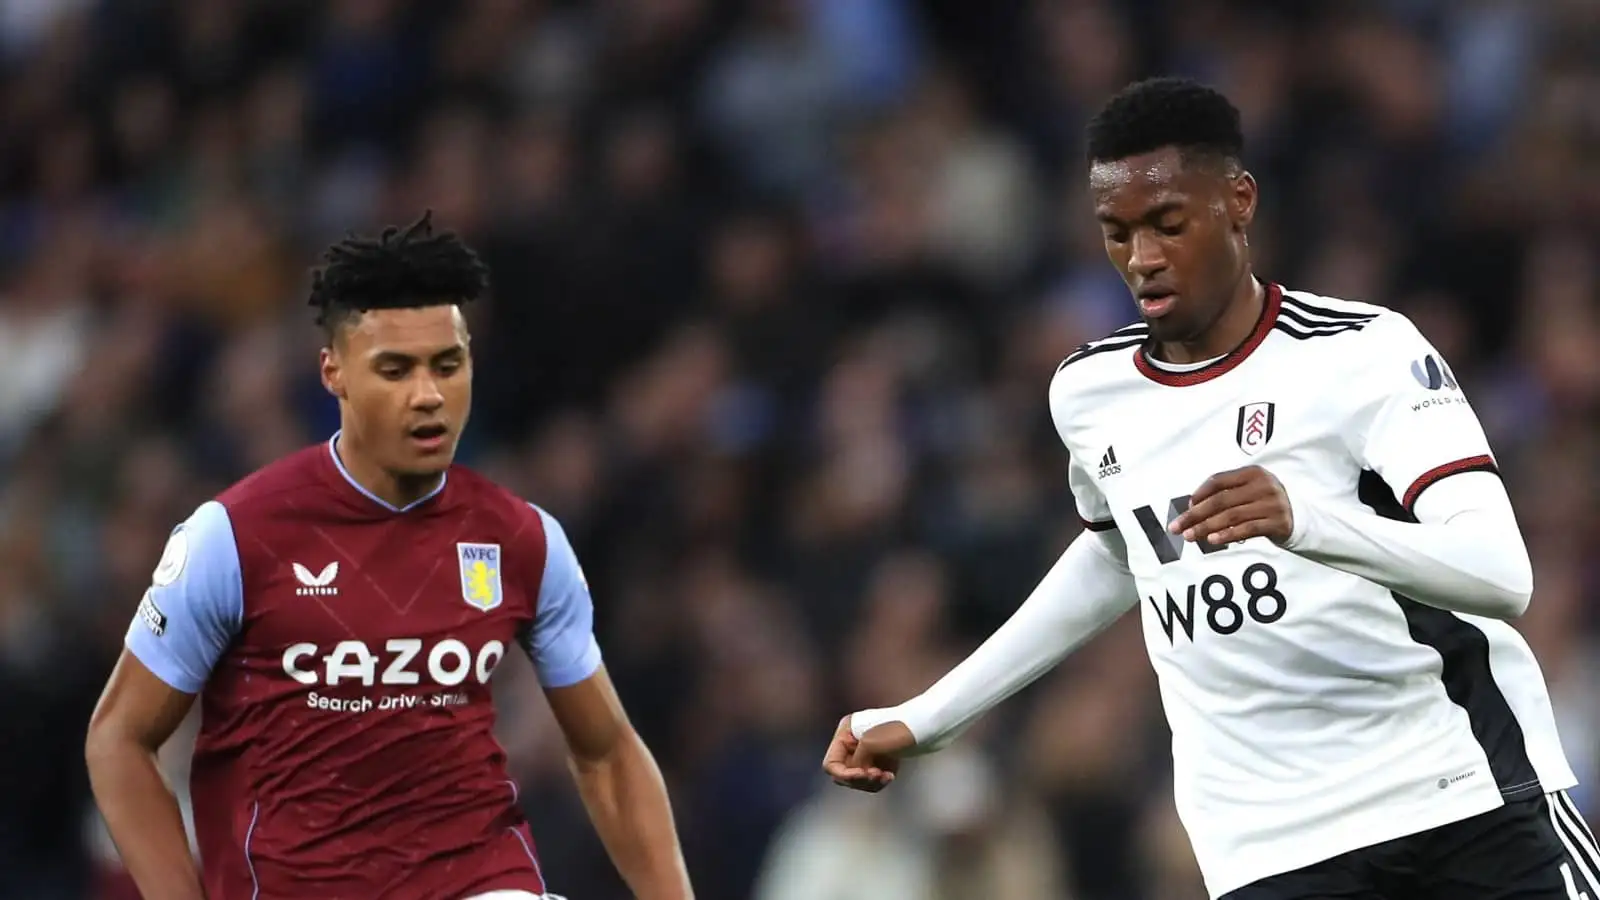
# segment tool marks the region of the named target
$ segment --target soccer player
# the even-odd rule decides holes
[[[1225,96],[1188,80],[1158,79],[1132,84],[1110,100],[1088,126],[1088,181],[1108,256],[1131,289],[1142,321],[1081,347],[1062,363],[1048,391],[1054,422],[1070,456],[1068,479],[1085,528],[1006,625],[932,688],[896,707],[861,711],[843,719],[823,765],[835,781],[863,790],[882,789],[903,757],[932,751],[1136,605],[1171,729],[1176,802],[1211,895],[1236,900],[1489,900],[1600,900],[1594,839],[1563,790],[1577,783],[1560,746],[1543,677],[1527,644],[1508,623],[1527,609],[1532,588],[1531,563],[1482,429],[1446,362],[1405,316],[1382,307],[1286,289],[1252,272],[1247,233],[1257,206],[1257,184],[1243,167],[1240,116]]]
[[[491,675],[512,645],[530,656],[567,743],[580,794],[616,866],[637,897],[682,900],[691,895],[663,782],[651,755],[630,725],[601,661],[586,581],[562,528],[550,515],[451,460],[471,407],[472,359],[461,307],[486,290],[486,270],[474,253],[451,233],[434,234],[428,214],[408,228],[336,243],[315,275],[310,299],[328,339],[320,363],[322,383],[339,401],[342,428],[330,438],[261,469],[204,504],[172,533],[88,730],[87,759],[95,796],[126,866],[146,898],[502,899],[551,897],[502,749],[492,735]],[[177,805],[156,767],[153,755],[184,718],[198,694],[202,709],[190,780],[200,866],[191,857]]]

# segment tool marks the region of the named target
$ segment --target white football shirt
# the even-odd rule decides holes
[[[1281,479],[1290,497],[1326,507],[1362,504],[1391,518],[1406,519],[1419,494],[1444,476],[1496,468],[1482,428],[1444,360],[1405,316],[1381,307],[1269,287],[1262,317],[1244,345],[1208,365],[1180,372],[1160,370],[1141,353],[1148,328],[1135,324],[1085,346],[1065,361],[1050,386],[1051,411],[1071,456],[1070,480],[1080,515],[1090,529],[1119,529],[1139,593],[1144,634],[1172,732],[1176,803],[1213,896],[1365,846],[1422,831],[1577,783],[1560,747],[1543,675],[1523,638],[1507,623],[1426,606],[1359,577],[1324,566],[1259,538],[1219,549],[1165,532],[1199,484],[1218,472],[1259,464]]]

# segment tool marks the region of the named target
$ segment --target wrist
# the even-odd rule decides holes
[[[869,731],[873,728],[890,721],[904,721],[904,717],[901,711],[903,704],[900,706],[868,709],[855,712],[851,714],[851,732],[858,741]]]
[[[889,722],[898,722],[904,725],[914,743],[900,754],[909,758],[934,752],[942,748],[952,735],[942,735],[941,714],[929,694],[921,694],[893,707],[865,710],[851,714],[851,733],[859,740],[874,727]]]
[[[1298,497],[1285,493],[1290,510],[1291,532],[1280,544],[1284,549],[1292,551],[1303,549],[1313,532],[1316,512],[1313,506],[1305,502],[1303,496]]]

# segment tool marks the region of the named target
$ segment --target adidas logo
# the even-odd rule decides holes
[[[1108,447],[1098,465],[1097,478],[1102,479],[1121,473],[1122,469],[1116,458],[1114,447]]]
[[[301,586],[295,590],[298,596],[317,596],[338,595],[338,588],[332,584],[340,569],[336,560],[330,563],[319,573],[314,575],[306,567],[299,563],[292,563],[293,572]]]

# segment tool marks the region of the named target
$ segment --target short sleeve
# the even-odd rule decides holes
[[[211,501],[202,505],[172,532],[124,640],[129,651],[156,676],[175,689],[192,695],[200,691],[241,625],[243,608],[243,584],[235,537],[227,511],[219,502]]]
[[[586,579],[570,542],[559,522],[544,510],[534,506],[542,521],[547,545],[545,568],[541,584],[534,624],[525,635],[523,645],[538,673],[541,684],[548,688],[569,686],[589,678],[601,665],[601,652],[593,632],[593,606]]]
[[[1472,471],[1498,472],[1485,432],[1447,362],[1408,318],[1393,312],[1375,321],[1372,332],[1374,351],[1355,380],[1358,407],[1347,438],[1351,449],[1362,465],[1381,476],[1408,512],[1427,488],[1447,476]]]

